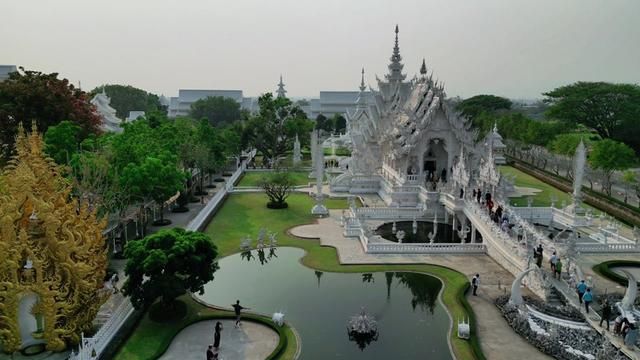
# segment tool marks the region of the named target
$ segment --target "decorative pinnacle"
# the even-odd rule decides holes
[[[364,74],[365,72],[363,67],[362,70],[361,74],[362,74],[360,87],[360,91],[363,92],[365,91],[366,87],[364,81]]]
[[[426,62],[424,58],[423,57],[423,61],[420,69],[420,73],[424,76],[426,76],[427,72]]]

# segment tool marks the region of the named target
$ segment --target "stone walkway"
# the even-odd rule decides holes
[[[238,328],[234,327],[235,320],[221,320],[223,327],[221,338],[221,346],[219,352],[219,360],[261,360],[267,358],[276,347],[279,341],[279,336],[275,331],[262,324],[246,321],[242,321],[242,326]],[[167,350],[159,359],[164,360],[173,360],[177,359],[186,360],[200,360],[206,358],[206,351],[209,344],[213,344],[213,334],[216,320],[198,322],[185,328],[175,337]]]
[[[289,230],[290,234],[301,238],[320,239],[321,245],[333,247],[337,249],[340,264],[431,264],[445,266],[456,270],[464,274],[470,279],[475,273],[479,273],[481,278],[481,286],[477,298],[468,294],[468,300],[476,314],[478,334],[483,351],[487,359],[498,360],[527,359],[525,360],[551,359],[514,332],[503,318],[493,301],[496,297],[508,293],[514,278],[511,274],[486,255],[441,255],[365,254],[359,241],[355,238],[345,238],[342,234],[342,228],[338,222],[341,215],[341,210],[330,210],[330,217],[319,219],[316,224],[298,226]],[[455,332],[457,319],[453,319]],[[529,293],[525,288],[524,294]]]

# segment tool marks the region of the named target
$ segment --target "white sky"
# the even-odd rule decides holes
[[[242,89],[247,97],[274,90],[282,72],[289,96],[316,96],[320,90],[357,90],[361,66],[365,67],[367,83],[375,85],[375,74],[384,75],[392,49],[395,23],[400,25],[400,48],[408,78],[417,73],[423,57],[439,79],[444,80],[448,95],[466,97],[482,93],[494,94],[516,98],[534,98],[555,87],[580,80],[640,83],[640,0],[357,0],[189,0],[175,1],[153,0],[3,0],[0,4],[0,64],[17,64],[29,69],[60,73],[87,90],[104,83],[126,84],[174,97],[179,88]]]

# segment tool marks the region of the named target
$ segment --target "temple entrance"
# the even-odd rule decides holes
[[[437,169],[435,160],[425,160],[423,164],[423,170],[425,175],[428,180],[432,179],[432,177],[436,176],[436,169]]]
[[[447,179],[450,171],[448,167],[449,159],[444,140],[435,138],[429,141],[427,148],[423,156],[423,172],[428,180],[432,179],[438,181]]]
[[[37,332],[38,328],[36,317],[31,312],[32,308],[38,301],[38,296],[33,293],[28,293],[21,298],[18,311],[18,321],[22,345],[20,346],[23,348],[39,341],[33,337],[33,333]]]

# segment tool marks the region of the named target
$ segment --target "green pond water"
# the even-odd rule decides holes
[[[271,257],[268,248],[261,257],[255,249],[252,253],[253,258],[247,258],[247,253],[230,256],[221,260],[214,281],[205,286],[205,293],[197,296],[206,303],[229,308],[238,298],[242,305],[256,312],[267,314],[282,311],[285,315],[285,320],[295,328],[301,339],[301,359],[452,359],[447,342],[447,334],[450,321],[438,298],[442,283],[437,278],[423,274],[396,272],[362,274],[358,273],[349,274],[320,272],[303,266],[299,261],[304,254],[303,250],[285,247],[275,249]],[[377,340],[360,344],[350,340],[347,331],[347,325],[350,318],[360,313],[362,307],[377,320],[379,333]]]

